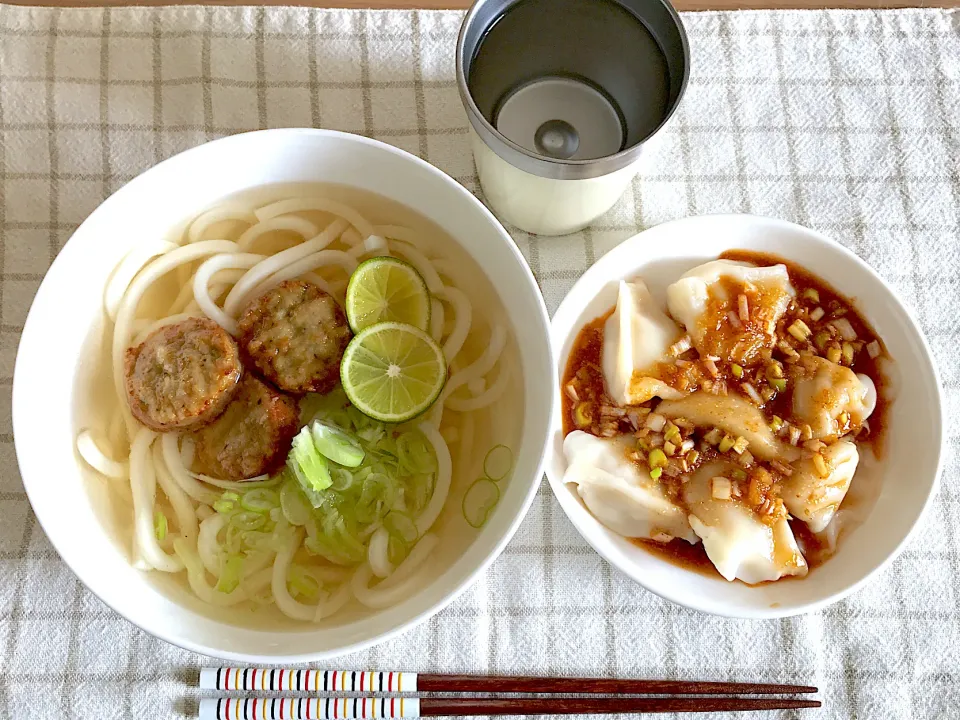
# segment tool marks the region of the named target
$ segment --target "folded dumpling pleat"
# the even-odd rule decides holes
[[[784,462],[790,462],[800,457],[798,449],[780,440],[769,427],[768,422],[758,407],[742,397],[731,395],[722,396],[703,391],[699,391],[677,400],[664,400],[657,408],[657,413],[669,419],[683,418],[701,428],[717,428],[732,436],[743,436],[748,442],[748,448],[753,455],[764,460],[778,459]]]
[[[847,440],[841,440],[820,450],[829,471],[828,477],[821,477],[817,471],[812,459],[806,458],[795,463],[793,475],[783,481],[781,496],[786,507],[793,516],[806,523],[812,532],[819,533],[828,526],[847,493],[859,462],[859,455],[856,444]]]
[[[819,439],[838,436],[862,424],[871,414],[875,408],[877,400],[876,388],[872,380],[866,375],[856,374],[848,368],[819,357],[804,360],[806,375],[796,380],[793,397],[793,410],[796,418],[810,425],[814,438]]]
[[[694,268],[666,289],[670,315],[686,328],[694,345],[701,354],[719,357],[747,366],[759,359],[762,350],[772,348],[776,341],[776,324],[786,311],[795,294],[785,265],[761,267],[738,261],[716,260]],[[747,320],[742,321],[739,295],[746,296]]]
[[[602,365],[607,392],[619,405],[636,405],[647,401],[654,397],[667,398],[682,397],[683,393],[674,389],[658,376],[657,366],[661,361],[668,360],[668,350],[682,335],[682,331],[656,303],[644,282],[638,279],[630,282],[624,281],[619,282],[617,307],[605,324],[602,352]]]
[[[771,581],[790,575],[805,576],[809,570],[785,516],[770,523],[761,518],[751,509],[735,499],[721,500],[713,498],[711,480],[715,477],[730,478],[736,466],[726,462],[713,462],[700,467],[684,485],[684,500],[690,512],[689,522],[694,531],[702,540],[708,557],[722,576],[729,581],[737,579],[749,584]]]
[[[625,537],[664,540],[680,537],[694,544],[698,539],[691,529],[684,510],[667,496],[660,484],[653,480],[628,459],[629,443],[622,438],[601,438],[579,431],[573,431],[565,437],[563,448],[568,465],[562,482],[576,484],[578,493],[591,513],[609,529]]]

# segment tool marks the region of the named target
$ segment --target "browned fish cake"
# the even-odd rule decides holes
[[[290,279],[265,293],[246,308],[239,318],[240,343],[248,359],[262,375],[282,390],[297,394],[309,392],[326,393],[338,384],[340,360],[351,336],[345,315],[332,296],[311,283]]]
[[[238,346],[231,336],[213,321],[203,318],[192,318],[160,328],[151,334],[140,345],[127,349],[125,357],[125,382],[129,406],[134,417],[147,427],[161,432],[198,427],[215,419],[235,395],[242,370]]]
[[[222,479],[240,480],[271,472],[283,464],[290,448],[292,438],[299,429],[299,408],[295,399],[274,389],[248,373],[241,381],[237,395],[216,420],[193,435],[195,442],[194,469],[203,474]]]

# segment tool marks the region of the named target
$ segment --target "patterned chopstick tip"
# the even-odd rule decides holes
[[[201,669],[199,683],[200,689],[227,691],[292,691],[321,693],[334,692],[371,692],[376,693],[417,692],[417,673],[405,672],[353,671],[276,668],[243,668],[221,667]]]
[[[420,709],[418,698],[332,698],[234,698],[205,698],[200,701],[199,720],[371,720],[399,718],[418,718]]]

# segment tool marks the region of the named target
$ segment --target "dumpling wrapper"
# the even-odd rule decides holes
[[[776,326],[795,294],[786,266],[782,265],[759,267],[744,262],[716,259],[691,270],[667,288],[667,298],[670,315],[685,327],[700,354],[721,357],[746,366],[758,359],[762,350],[773,348],[776,342]],[[738,315],[738,296],[742,293],[748,297],[749,321],[737,327],[729,318],[730,314]]]
[[[728,581],[738,579],[748,584],[773,581],[788,575],[805,576],[809,569],[786,518],[779,519],[772,525],[765,523],[753,511],[736,500],[717,500],[712,497],[711,479],[716,476],[729,477],[736,466],[727,462],[713,462],[701,466],[684,485],[684,500],[690,512],[689,523],[703,542],[706,553],[720,574]]]
[[[851,427],[859,426],[871,415],[876,406],[877,396],[875,385],[868,375],[854,373],[851,369],[817,356],[806,361],[809,365],[809,375],[794,381],[793,410],[795,417],[810,425],[815,439],[839,436],[840,432],[838,417],[845,412],[849,414]]]
[[[781,496],[786,507],[793,516],[806,523],[812,532],[819,533],[827,528],[847,493],[859,462],[859,455],[856,444],[846,439],[825,447],[821,452],[830,470],[829,477],[821,478],[814,466],[812,459],[805,458],[794,464],[794,474],[783,480]]]
[[[661,486],[627,458],[628,446],[621,438],[599,438],[581,431],[573,431],[565,437],[563,449],[568,465],[562,482],[576,484],[578,493],[591,513],[607,528],[625,537],[662,540],[666,537],[683,539],[694,544],[699,541],[689,525],[685,511],[667,497]]]
[[[681,417],[702,428],[718,428],[734,437],[743,436],[749,443],[748,448],[753,455],[763,460],[778,459],[788,464],[800,456],[799,450],[776,437],[759,408],[744,398],[734,395],[721,396],[703,391],[699,391],[678,400],[665,400],[658,405],[656,412],[671,420]]]
[[[656,303],[644,282],[639,279],[630,282],[620,281],[616,310],[605,323],[602,353],[602,366],[607,393],[620,405],[636,405],[647,401],[654,397],[667,398],[678,398],[684,395],[657,377],[657,364],[666,358],[669,349],[682,335],[682,331]]]

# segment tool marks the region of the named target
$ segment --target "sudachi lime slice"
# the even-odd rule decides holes
[[[441,347],[424,331],[409,324],[394,322],[385,322],[368,327],[356,335],[347,346],[341,362],[341,382],[350,402],[363,413],[380,421],[394,423],[410,420],[428,409],[438,397],[446,380],[446,365]]]
[[[429,328],[431,308],[430,297],[426,283],[417,270],[407,262],[391,257],[374,257],[360,264],[351,276],[347,287],[345,309],[350,326],[354,333],[381,322],[394,322],[407,323],[425,331]]]

